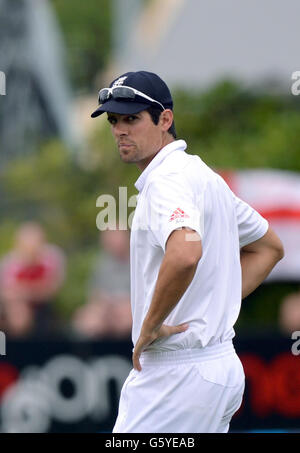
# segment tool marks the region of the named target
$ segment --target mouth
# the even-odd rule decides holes
[[[133,144],[125,143],[120,143],[119,142],[118,147],[123,149],[127,149],[133,146]]]

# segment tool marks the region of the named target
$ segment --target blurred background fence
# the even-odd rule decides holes
[[[170,86],[174,94],[176,128],[179,137],[188,141],[188,152],[200,155],[203,160],[221,174],[236,194],[249,203],[267,218],[284,243],[286,255],[264,284],[245,300],[236,327],[236,348],[241,354],[247,377],[247,386],[244,405],[233,421],[232,430],[300,430],[300,358],[292,350],[300,324],[300,98],[292,87],[295,81],[291,76],[300,69],[298,54],[300,4],[295,0],[288,3],[228,0],[224,2],[197,0],[93,0],[68,2],[64,0],[0,0],[0,72],[5,75],[6,90],[0,89],[0,330],[6,334],[6,355],[0,356],[0,429],[4,432],[109,431],[112,427],[120,387],[129,369],[131,349],[130,334],[128,235],[123,230],[110,234],[97,231],[96,220],[99,210],[95,202],[101,194],[111,194],[119,205],[119,187],[126,187],[128,199],[136,194],[134,183],[138,176],[137,168],[121,164],[104,117],[91,120],[90,115],[96,106],[98,90],[124,71],[143,69],[158,72]],[[128,216],[135,209],[128,205]]]

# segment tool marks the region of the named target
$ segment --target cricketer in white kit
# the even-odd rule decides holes
[[[167,86],[156,74],[140,71],[124,74],[98,93],[100,106],[91,116],[95,117],[106,111],[123,162],[136,164],[142,172],[135,184],[139,194],[131,230],[131,287],[133,358],[133,367],[121,391],[118,415],[113,433],[207,433],[228,432],[230,420],[242,402],[245,378],[242,365],[233,347],[234,325],[241,309],[241,300],[259,286],[283,255],[282,243],[265,220],[247,204],[234,195],[223,179],[203,162],[200,157],[186,153],[187,143],[176,138],[173,116],[173,104],[171,94]]]

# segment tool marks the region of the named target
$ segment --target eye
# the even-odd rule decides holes
[[[135,115],[131,115],[127,117],[127,121],[130,122],[134,121],[135,120],[139,118]]]
[[[107,119],[110,124],[115,125],[117,122],[116,118],[114,117],[108,117]]]

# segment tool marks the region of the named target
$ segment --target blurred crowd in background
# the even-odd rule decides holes
[[[30,222],[26,222],[19,227],[15,235],[13,248],[0,260],[0,329],[10,338],[41,338],[52,339],[63,336],[67,338],[94,339],[108,338],[129,339],[131,329],[130,288],[129,263],[129,232],[124,230],[107,230],[101,233],[99,241],[99,254],[90,270],[90,274],[86,287],[86,298],[83,303],[74,313],[69,322],[64,324],[57,315],[53,306],[55,299],[65,280],[66,268],[66,258],[63,249],[48,242],[41,224]]]
[[[63,0],[0,0],[0,70],[6,75],[6,96],[0,95],[0,328],[10,338],[57,337],[62,335],[77,339],[130,338],[131,323],[129,265],[129,231],[120,230],[99,232],[96,226],[97,196],[110,193],[118,201],[118,187],[128,187],[128,197],[135,194],[134,183],[138,176],[137,168],[121,164],[104,118],[91,119],[90,115],[97,105],[97,91],[126,70],[145,69],[159,73],[170,85],[174,96],[177,135],[188,142],[189,152],[199,154],[208,165],[220,171],[238,171],[242,169],[276,169],[300,178],[300,100],[290,92],[291,72],[298,70],[297,25],[293,28],[291,21],[296,20],[299,4],[293,1],[295,10],[266,1],[263,10],[252,2],[227,1],[234,7],[235,17],[231,27],[226,26],[232,11],[215,1],[181,0],[104,0],[72,1],[72,6]],[[236,327],[247,331],[274,330],[284,335],[300,329],[300,226],[300,190],[294,192],[293,207],[271,212],[269,220],[279,220],[289,241],[289,227],[295,232],[290,247],[295,253],[292,273],[286,272],[261,287],[243,303],[242,312]],[[245,14],[243,7],[249,12],[258,8],[261,20],[255,22],[257,15]],[[286,33],[277,34],[282,24],[286,24]],[[269,23],[268,6],[273,12]]]
[[[82,304],[73,313],[67,323],[62,321],[55,309],[55,301],[66,278],[67,267],[66,256],[62,248],[48,242],[43,226],[36,222],[24,222],[16,231],[13,247],[8,253],[1,257],[0,266],[0,329],[11,339],[33,338],[48,339],[63,338],[88,340],[113,339],[129,339],[131,330],[130,285],[130,268],[129,231],[119,229],[102,231],[99,236],[98,253],[93,262],[85,285],[86,293]],[[278,314],[278,328],[282,335],[289,335],[300,328],[300,290],[285,296],[280,304]]]

